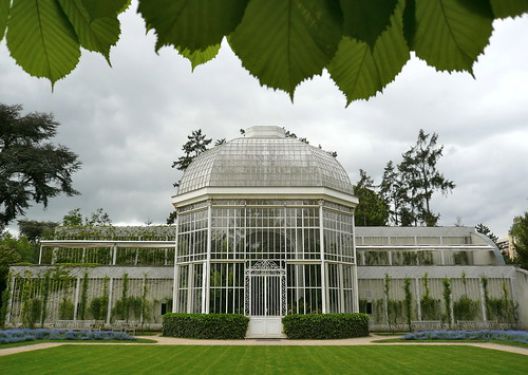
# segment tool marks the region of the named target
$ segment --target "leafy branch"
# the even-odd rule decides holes
[[[246,69],[264,86],[285,91],[293,98],[296,87],[302,82],[321,74],[325,68],[349,102],[368,98],[383,90],[400,72],[414,51],[415,55],[439,71],[466,71],[473,75],[473,66],[488,44],[495,19],[521,16],[528,11],[528,0],[243,0],[138,0],[138,12],[144,20],[148,30],[157,34],[156,51],[165,46],[171,46],[190,61],[193,68],[214,58],[225,38]],[[121,30],[118,16],[130,6],[130,0],[0,0],[0,42],[5,34],[10,55],[31,76],[48,78],[52,84],[69,74],[78,65],[82,49],[99,53],[110,63],[110,50],[118,42]]]

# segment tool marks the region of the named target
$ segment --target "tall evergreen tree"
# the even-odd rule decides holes
[[[8,106],[0,104],[0,231],[19,215],[24,214],[25,210],[34,202],[41,203],[46,207],[50,199],[64,193],[69,196],[79,194],[73,187],[72,176],[81,166],[77,155],[64,146],[53,144],[50,140],[55,136],[59,125],[51,114],[39,113],[32,113],[21,117],[22,105]]]
[[[355,224],[358,226],[386,226],[389,215],[389,209],[383,198],[375,191],[376,186],[375,186],[372,178],[364,170],[360,169],[360,179],[356,185],[355,190],[355,195],[359,200],[359,204],[356,208],[355,213]]]
[[[405,193],[402,188],[401,176],[391,160],[389,161],[384,169],[383,177],[380,186],[380,194],[388,205],[392,223],[397,226],[399,226],[401,222],[400,215],[404,202]]]
[[[402,161],[398,166],[398,172],[401,178],[401,192],[402,204],[399,208],[399,213],[401,224],[401,226],[417,226],[418,224],[420,212],[423,211],[423,204],[419,192],[419,188],[420,184],[417,171],[414,167],[414,159],[410,150],[402,155],[403,159]]]
[[[438,161],[443,154],[443,146],[437,146],[438,137],[437,133],[427,134],[422,128],[419,132],[416,144],[409,150],[403,154],[403,161],[398,167],[402,175],[407,193],[406,201],[409,207],[409,212],[415,225],[418,225],[418,221],[428,226],[435,226],[439,218],[439,214],[433,212],[430,205],[434,192],[439,191],[445,194],[453,189],[455,185],[453,181],[447,179],[438,171],[437,166]]]

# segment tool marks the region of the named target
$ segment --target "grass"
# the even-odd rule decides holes
[[[159,373],[176,374],[318,374],[426,374],[430,375],[443,374],[477,374],[482,375],[504,373],[510,375],[525,374],[528,367],[528,356],[472,347],[450,346],[252,346],[152,346],[144,345],[132,346],[100,345],[94,346],[68,345],[48,349],[0,357],[0,366],[3,375],[19,374],[155,374]]]
[[[418,344],[424,342],[449,343],[489,343],[500,344],[519,347],[528,348],[528,344],[514,341],[498,340],[435,340],[432,339],[428,340],[409,340],[401,338],[392,338],[388,339],[379,339],[372,342],[379,343],[401,343]]]
[[[157,342],[154,340],[142,338],[138,338],[134,340],[68,340],[64,339],[48,340],[35,340],[25,341],[13,343],[6,343],[0,344],[0,350],[2,349],[16,347],[32,345],[43,343],[52,342],[77,343],[75,342],[94,343],[104,344],[117,343],[136,343],[140,344],[151,343]]]

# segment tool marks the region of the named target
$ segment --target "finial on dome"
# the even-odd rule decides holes
[[[245,138],[285,138],[286,136],[285,131],[282,127],[276,126],[254,126],[246,129],[245,134]]]

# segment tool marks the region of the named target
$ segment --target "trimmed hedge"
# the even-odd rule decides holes
[[[163,336],[205,339],[241,339],[245,338],[246,333],[249,321],[249,318],[238,314],[194,314],[168,313],[163,316],[163,325],[162,332]]]
[[[349,314],[324,314],[288,315],[282,319],[284,331],[288,338],[295,339],[333,339],[369,336],[368,324],[369,318],[367,314],[359,313],[351,313]]]

